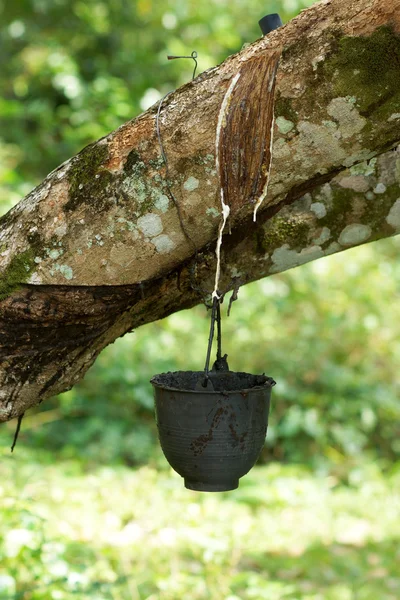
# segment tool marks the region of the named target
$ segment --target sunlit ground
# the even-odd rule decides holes
[[[124,467],[100,468],[85,473],[78,462],[50,463],[50,457],[41,465],[29,459],[26,448],[22,447],[12,457],[6,449],[1,454],[0,481],[1,514],[0,535],[0,596],[1,600],[66,599],[198,600],[279,599],[318,600],[397,600],[400,596],[400,467],[395,468],[384,478],[375,465],[351,471],[348,486],[340,485],[334,477],[319,477],[304,468],[276,465],[257,467],[241,481],[239,490],[220,494],[203,494],[185,490],[181,479],[167,468],[161,455],[157,458],[158,468],[144,467],[134,470]]]

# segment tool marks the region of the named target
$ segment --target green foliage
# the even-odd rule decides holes
[[[124,467],[96,469],[86,474],[77,460],[55,464],[51,454],[41,467],[19,455],[1,455],[0,596],[1,600],[174,600],[186,598],[195,600],[396,600],[400,588],[399,563],[400,520],[398,516],[400,475],[398,471],[383,477],[375,466],[351,471],[350,486],[341,486],[334,477],[314,477],[304,468],[275,465],[257,468],[243,480],[239,490],[222,494],[202,494],[185,490],[179,477],[168,470],[160,472],[148,467],[132,470]]]

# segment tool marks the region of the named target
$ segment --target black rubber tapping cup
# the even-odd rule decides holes
[[[239,484],[239,478],[246,474],[254,465],[264,444],[267,429],[271,390],[275,382],[271,377],[252,375],[246,373],[224,372],[209,372],[214,390],[200,387],[198,382],[204,379],[204,373],[187,371],[160,374],[153,377],[151,381],[155,394],[155,409],[160,443],[165,456],[172,468],[184,478],[185,488],[207,492],[220,492],[236,489]]]
[[[259,25],[263,34],[264,35],[268,35],[267,34],[283,25],[282,21],[278,13],[274,13],[265,16],[259,20]]]

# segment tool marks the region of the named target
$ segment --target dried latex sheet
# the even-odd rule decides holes
[[[235,215],[246,203],[254,204],[253,220],[256,221],[257,210],[267,195],[271,164],[274,121],[274,99],[276,75],[282,50],[276,50],[250,59],[244,63],[231,81],[222,103],[218,119],[216,137],[216,166],[220,181],[222,216],[216,248],[217,264],[213,297],[219,297],[218,290],[220,275],[220,258],[223,232],[229,215]]]

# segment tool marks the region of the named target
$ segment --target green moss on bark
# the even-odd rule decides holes
[[[34,253],[32,249],[29,249],[13,257],[10,263],[1,276],[0,285],[0,301],[6,298],[22,284],[28,279],[34,266]]]
[[[308,85],[300,97],[289,101],[285,106],[279,97],[277,99],[276,112],[293,121],[297,108],[301,113],[306,105],[313,108],[313,122],[322,122],[331,118],[327,113],[327,108],[333,99],[339,97],[355,98],[355,107],[359,114],[367,119],[362,134],[364,145],[372,151],[389,149],[400,135],[400,120],[389,121],[392,114],[399,112],[400,100],[400,37],[389,25],[376,29],[370,36],[345,36],[338,30],[333,30],[328,34],[330,50],[324,59],[315,64],[307,77]],[[294,45],[286,50],[285,56],[293,55],[298,58],[302,50]],[[291,109],[291,115],[288,111],[289,105]]]
[[[309,245],[310,228],[308,223],[302,221],[297,219],[286,219],[279,217],[270,221],[269,225],[264,229],[262,239],[258,239],[258,248],[262,247],[262,251],[266,253],[287,244],[293,249],[298,248],[302,249]]]
[[[96,144],[89,146],[82,150],[72,162],[71,166],[68,172],[68,177],[70,184],[69,195],[69,199],[64,208],[65,211],[71,211],[76,209],[81,204],[86,204],[91,206],[97,210],[105,210],[110,204],[109,193],[107,193],[107,189],[114,179],[113,174],[103,167],[108,157],[108,149],[106,145]]]
[[[278,91],[277,97],[275,101],[275,116],[277,117],[281,116],[295,124],[298,122],[298,115],[296,111],[293,107],[293,101],[289,98],[282,96]]]
[[[384,194],[375,196],[374,200],[366,200],[365,194],[356,192],[353,190],[336,186],[332,186],[332,197],[328,206],[326,216],[318,220],[318,225],[328,227],[332,234],[332,238],[329,241],[328,245],[334,240],[338,240],[342,231],[348,224],[355,223],[371,226],[372,234],[370,241],[382,236],[382,231],[386,230],[390,233],[390,228],[386,222],[386,218],[391,208],[398,198],[400,194],[399,186],[395,184],[388,187]],[[356,217],[354,211],[357,199],[365,203],[365,210]],[[374,235],[375,231],[379,231],[379,235]]]
[[[124,165],[124,171],[130,173],[135,167],[137,165],[141,162],[141,157],[137,150],[133,149],[128,155]]]
[[[327,213],[325,217],[318,219],[318,225],[322,227],[326,227],[330,229],[334,240],[338,239],[341,232],[347,224],[348,218],[348,214],[352,212],[354,199],[358,196],[363,199],[363,195],[357,193],[350,189],[336,186],[331,188],[332,190],[332,197],[327,207]]]
[[[338,52],[325,61],[323,67],[326,76],[333,78],[333,85],[336,94],[342,96],[356,96],[358,106],[362,115],[367,116],[376,111],[380,118],[389,117],[392,112],[398,111],[400,96],[399,82],[400,72],[400,36],[395,33],[392,28],[385,26],[377,29],[372,35],[363,37],[344,37],[339,40]]]
[[[389,235],[393,230],[386,220],[390,210],[400,195],[399,185],[394,184],[388,187],[384,193],[385,194],[377,195],[373,201],[369,201],[368,204],[367,209],[360,220],[360,223],[370,226],[372,230],[374,239],[382,237],[382,231],[387,231]],[[375,236],[375,231],[380,231],[379,236]]]

